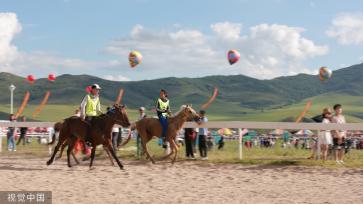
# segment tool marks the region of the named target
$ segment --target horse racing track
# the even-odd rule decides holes
[[[54,165],[48,166],[45,163],[48,158],[11,154],[0,156],[0,191],[52,191],[52,203],[186,203],[361,203],[363,196],[361,189],[363,181],[363,169],[332,169],[316,167],[283,166],[259,165],[215,164],[197,161],[179,161],[173,165],[168,162],[159,162],[154,165],[149,162],[141,161],[124,161],[125,171],[115,167],[111,167],[108,160],[96,160],[95,169],[89,171],[88,162],[84,162],[77,166],[68,168],[64,159],[56,161]]]

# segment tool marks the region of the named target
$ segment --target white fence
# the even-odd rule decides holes
[[[279,122],[253,122],[231,121],[212,121],[199,125],[193,122],[188,122],[184,124],[183,128],[196,128],[200,127],[213,128],[238,128],[261,129],[282,129],[289,130],[294,129],[298,130],[302,129],[319,130],[363,130],[363,123],[356,123],[338,124],[306,123],[301,123]],[[53,127],[54,122],[0,122],[0,127]]]
[[[253,129],[272,129],[295,130],[316,130],[318,135],[321,130],[363,130],[363,123],[336,124],[309,123],[299,123],[277,122],[252,122],[230,121],[212,121],[199,125],[193,122],[188,122],[184,124],[183,128],[197,128],[201,127],[212,128],[234,128],[238,129],[239,135],[239,156],[241,160],[243,158],[242,151],[243,146],[242,143],[242,128]],[[0,122],[0,127],[51,127],[55,124],[52,122]],[[318,138],[318,159],[320,159],[320,142]],[[0,138],[0,152],[1,150],[1,146],[2,138]]]

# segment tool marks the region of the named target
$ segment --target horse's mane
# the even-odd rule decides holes
[[[171,119],[177,117],[187,106],[186,105],[182,105],[179,110],[180,111],[177,111],[174,115],[170,117]]]
[[[169,118],[173,118],[180,114],[186,107],[185,105],[182,105],[178,111],[172,116]]]
[[[190,108],[191,108],[191,110],[195,112],[195,110],[190,107],[191,106],[183,105],[182,105],[179,110],[179,111],[174,114],[174,115],[169,118],[172,119],[173,119],[177,117],[184,109],[189,107]]]

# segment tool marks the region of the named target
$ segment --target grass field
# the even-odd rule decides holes
[[[225,120],[248,121],[269,121],[273,122],[280,121],[286,118],[291,117],[296,118],[303,110],[307,102],[307,101],[311,100],[313,104],[305,116],[305,117],[310,118],[322,113],[322,108],[329,107],[333,108],[334,104],[339,103],[343,105],[344,114],[345,114],[348,122],[363,122],[363,97],[359,96],[338,95],[334,94],[327,94],[325,95],[321,95],[317,97],[308,98],[296,104],[274,108],[266,109],[262,110],[241,109],[241,110],[237,108],[235,112],[231,111],[226,112],[229,114],[224,114],[219,111],[214,111],[214,109],[208,117],[212,120]]]
[[[249,149],[243,147],[243,160],[239,160],[238,141],[227,141],[223,150],[217,150],[215,147],[212,151],[208,152],[208,156],[209,160],[206,162],[217,163],[231,163],[247,165],[292,165],[315,166],[319,166],[331,168],[339,168],[343,167],[356,168],[363,168],[363,150],[352,150],[345,156],[345,166],[337,165],[333,159],[326,162],[306,159],[311,155],[311,150],[301,149],[296,149],[292,147],[288,148],[281,148],[278,142],[273,148],[264,148],[256,147]],[[3,139],[3,155],[9,154],[32,155],[32,156],[44,158],[44,162],[49,158],[47,145],[41,145],[33,140],[32,144],[24,146],[19,145],[16,152],[7,152],[6,141]],[[118,154],[120,158],[128,160],[137,160],[136,149],[136,145],[134,140],[131,140],[128,145],[119,150]],[[148,144],[149,150],[156,160],[160,160],[163,155],[163,149],[158,145],[156,140],[153,140]],[[102,159],[106,159],[106,154],[101,147],[97,152],[97,160]],[[185,160],[185,148],[181,147],[180,152],[178,156],[178,160]],[[65,151],[62,159],[66,158]],[[199,153],[195,154],[198,158]]]
[[[220,121],[280,121],[289,118],[296,118],[303,110],[307,101],[311,100],[313,104],[309,111],[307,113],[305,117],[310,118],[321,113],[322,109],[325,107],[332,107],[335,103],[339,103],[343,105],[344,113],[346,116],[348,122],[363,122],[363,110],[362,106],[363,102],[363,97],[357,96],[330,94],[326,94],[306,99],[298,103],[287,106],[283,106],[261,110],[250,109],[241,107],[237,104],[230,104],[227,106],[216,101],[208,110],[208,114],[209,120]],[[74,111],[78,106],[77,104],[71,105],[48,104],[35,120],[46,121],[58,121],[70,116],[74,113]],[[36,109],[36,105],[28,105],[23,114],[29,118],[31,118],[32,112]],[[137,120],[137,109],[128,109],[129,116],[132,121]],[[9,105],[0,105],[0,112],[8,112],[10,108]],[[148,116],[156,114],[148,111],[147,111]],[[173,106],[172,109],[176,112],[178,108]],[[198,110],[198,107],[193,107],[197,110]]]
[[[289,117],[297,117],[303,109],[308,100],[312,100],[313,104],[311,108],[305,116],[309,118],[319,114],[324,107],[332,107],[335,103],[339,103],[343,104],[344,112],[347,118],[348,122],[363,122],[363,112],[361,106],[363,103],[363,97],[355,96],[338,95],[326,94],[304,100],[296,104],[275,108],[266,109],[262,111],[260,110],[241,108],[237,104],[226,107],[218,103],[213,104],[212,108],[208,111],[209,120],[242,121],[280,121]],[[264,149],[258,148],[248,149],[244,149],[244,158],[241,162],[238,158],[238,144],[235,142],[227,142],[224,151],[212,151],[209,155],[209,162],[218,162],[250,164],[279,164],[314,165],[334,167],[336,166],[335,162],[329,161],[323,164],[321,161],[309,160],[305,159],[311,154],[308,150],[295,149],[293,148],[281,149],[278,145],[274,148]],[[35,120],[46,121],[58,121],[71,115],[77,107],[77,105],[59,105],[51,104],[46,106],[39,116]],[[19,146],[17,154],[32,154],[36,156],[47,156],[48,148],[44,145],[33,144],[25,147]],[[347,162],[345,166],[352,167],[363,167],[363,151],[354,150],[347,155]],[[136,155],[134,141],[118,153],[123,158],[136,159]],[[156,157],[162,156],[162,150],[154,141],[149,144],[151,151],[155,153]],[[133,121],[137,119],[137,110],[133,109],[128,109],[129,118]],[[28,105],[24,112],[26,116],[30,117],[36,106]],[[5,112],[9,110],[9,106],[4,105],[0,107],[0,111]],[[182,148],[178,159],[184,159],[184,148]],[[148,116],[155,114],[147,111]],[[103,155],[101,150],[98,154]],[[4,140],[3,146],[6,150]],[[5,150],[3,154],[8,154]]]

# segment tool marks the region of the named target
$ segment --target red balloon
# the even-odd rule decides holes
[[[86,92],[89,93],[91,93],[92,87],[91,86],[87,86],[86,88]]]
[[[48,80],[53,82],[54,80],[55,82],[56,78],[55,74],[49,74],[48,76]]]
[[[30,83],[33,83],[35,81],[35,77],[33,75],[29,75],[28,74],[27,79]]]
[[[234,50],[229,50],[227,56],[228,60],[230,64],[231,65],[237,62],[240,58],[240,53],[238,51]]]

